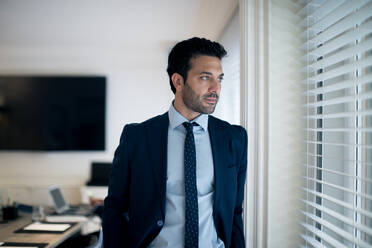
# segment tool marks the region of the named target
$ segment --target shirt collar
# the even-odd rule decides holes
[[[173,105],[173,101],[169,109],[169,119],[170,127],[173,129],[177,128],[178,126],[182,125],[183,122],[189,122],[188,120],[177,111]],[[204,130],[202,131],[206,131],[208,127],[208,115],[206,114],[200,114],[198,117],[191,121],[191,122],[195,122]]]

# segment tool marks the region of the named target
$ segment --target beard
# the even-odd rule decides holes
[[[182,98],[184,103],[186,107],[195,112],[197,112],[203,114],[209,114],[213,113],[217,104],[219,97],[219,95],[215,93],[209,93],[202,96],[197,94],[189,85],[188,85],[186,81],[184,87],[182,94]],[[207,105],[203,105],[203,100],[206,98],[210,98],[212,97],[216,98],[216,102],[212,104],[213,103],[207,103]]]

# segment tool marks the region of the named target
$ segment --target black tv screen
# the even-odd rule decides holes
[[[29,150],[52,151],[97,151],[105,149],[105,124],[106,78],[102,76],[0,76],[0,150]]]

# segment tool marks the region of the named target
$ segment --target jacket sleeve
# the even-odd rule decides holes
[[[244,234],[242,214],[243,212],[243,207],[242,207],[244,196],[244,187],[246,178],[247,166],[247,134],[244,128],[240,127],[241,147],[242,148],[241,152],[241,156],[240,160],[238,173],[237,178],[237,193],[234,214],[233,224],[231,238],[231,248],[241,248],[245,247],[245,243]]]
[[[108,194],[104,201],[103,225],[102,223],[103,231],[103,237],[104,247],[108,248],[113,247],[126,247],[128,237],[127,228],[127,215],[129,204],[129,197],[130,173],[128,145],[128,131],[129,125],[126,125],[123,130],[118,148],[116,149],[113,161],[112,171],[110,176]]]

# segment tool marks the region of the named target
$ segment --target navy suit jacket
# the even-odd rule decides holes
[[[129,124],[125,126],[120,139],[120,143],[115,153],[112,172],[110,178],[108,195],[105,199],[103,219],[103,239],[105,248],[118,247],[147,247],[159,233],[164,223],[165,215],[167,164],[167,151],[168,129],[169,123],[168,112],[138,124]],[[213,210],[214,222],[218,236],[225,244],[225,248],[236,247],[245,247],[242,216],[242,207],[247,165],[247,135],[244,128],[227,123],[209,115],[208,128],[211,142],[214,165],[215,187]]]

